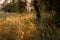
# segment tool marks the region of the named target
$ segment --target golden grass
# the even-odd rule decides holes
[[[34,20],[34,15],[33,14],[24,14],[25,15],[13,14],[17,16],[10,16],[5,18],[5,19],[0,18],[0,36],[2,33],[5,34],[5,33],[7,34],[10,33],[10,31],[13,31],[13,34],[15,34],[16,32],[17,36],[15,36],[17,38],[20,35],[20,38],[24,38],[24,35],[25,37],[29,37],[31,33],[33,33],[36,30],[36,25],[33,22],[30,21],[30,19]],[[14,32],[15,31],[15,32]]]

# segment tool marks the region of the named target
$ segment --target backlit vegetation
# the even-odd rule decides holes
[[[33,14],[20,15],[18,13],[17,15],[15,14],[17,16],[12,16],[11,14],[8,18],[5,14],[6,18],[3,17],[3,15],[0,19],[0,40],[18,40],[25,39],[30,37],[31,34],[32,36],[32,33],[36,31],[36,26],[32,21],[31,23],[30,19],[33,20],[32,18]]]

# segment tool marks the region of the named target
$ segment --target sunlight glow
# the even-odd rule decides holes
[[[6,0],[0,0],[0,4],[4,4],[2,3]]]

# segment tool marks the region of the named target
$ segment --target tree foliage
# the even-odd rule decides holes
[[[60,0],[34,0],[37,1],[37,4],[35,4],[39,6],[35,7],[39,9],[41,13],[44,12],[44,11],[47,12],[49,12],[47,13],[51,15],[55,14],[55,15],[51,23],[51,24],[55,24],[57,28],[60,28],[60,23],[59,25],[60,21]],[[48,23],[50,23],[49,21]],[[55,13],[54,14],[54,12],[55,12]],[[47,20],[47,19],[46,18],[46,20]],[[42,11],[42,12],[41,12],[41,11]]]
[[[6,12],[23,12],[25,9],[26,3],[22,1],[18,1],[16,4],[15,1],[12,1],[11,3],[4,6],[5,7],[1,9],[4,10]]]

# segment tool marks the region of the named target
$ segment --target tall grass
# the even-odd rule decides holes
[[[51,22],[53,20],[54,16],[52,16],[52,14],[48,14],[48,13],[45,14],[45,13],[41,14],[41,20],[40,19],[41,23],[38,24],[37,19],[35,13],[23,13],[24,14],[12,13],[10,14],[10,13],[6,13],[6,14],[3,13],[3,14],[0,14],[1,16],[0,16],[0,40],[59,40],[60,39],[60,33],[59,33],[60,31],[58,31],[56,30],[55,25],[48,25],[48,22]],[[46,14],[47,14],[47,15]],[[54,14],[53,15],[54,15]]]
[[[4,16],[3,14],[1,18],[0,19],[0,40],[21,40],[26,39],[27,40],[30,36],[36,29],[36,27],[34,23],[29,20],[31,19],[32,21],[32,17],[30,17],[34,15],[32,14],[28,14],[22,15],[16,14],[12,15],[8,14],[6,17],[6,13]],[[11,16],[8,16],[9,15]]]

